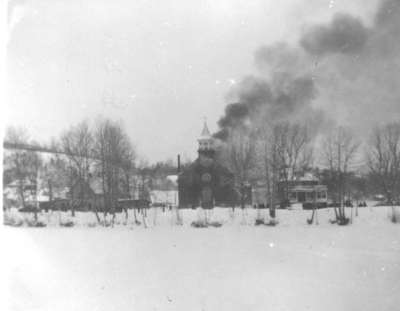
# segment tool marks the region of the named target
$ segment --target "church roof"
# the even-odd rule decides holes
[[[211,135],[206,122],[204,122],[204,126],[200,136],[200,139],[207,139],[211,138]]]

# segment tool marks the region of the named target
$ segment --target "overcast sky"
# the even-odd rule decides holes
[[[370,24],[377,5],[376,0],[269,0],[250,1],[226,0],[125,1],[119,0],[108,1],[96,0],[75,1],[45,0],[25,1],[10,1],[9,11],[8,66],[8,86],[7,119],[9,124],[26,126],[32,137],[41,142],[47,142],[69,126],[86,118],[93,120],[99,115],[121,120],[141,155],[152,162],[175,157],[178,152],[193,160],[196,153],[196,140],[201,131],[203,118],[207,117],[211,131],[217,130],[217,121],[223,114],[228,90],[245,75],[254,72],[254,52],[258,47],[280,41],[293,42],[299,39],[302,27],[308,24],[328,22],[335,12],[345,11],[361,18],[366,25]]]

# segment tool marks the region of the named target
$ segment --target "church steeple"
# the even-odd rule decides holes
[[[203,129],[198,140],[199,145],[199,149],[198,150],[199,154],[212,155],[214,151],[213,138],[208,128],[206,120],[205,119]]]
[[[201,133],[200,137],[211,137],[210,131],[209,131],[206,120],[205,119],[203,129]]]

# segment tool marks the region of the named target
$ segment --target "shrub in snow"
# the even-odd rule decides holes
[[[273,226],[277,225],[279,222],[277,219],[273,218],[269,218],[269,219],[267,222],[265,219],[261,218],[257,218],[255,221],[255,225],[258,226],[260,225]]]
[[[272,218],[266,223],[265,224],[265,225],[270,226],[275,226],[280,222],[274,218]]]
[[[60,223],[60,226],[65,227],[72,227],[74,226],[74,222],[70,220],[63,222]]]
[[[4,225],[16,227],[19,227],[23,225],[23,221],[20,219],[16,219],[16,218],[5,215],[4,216]]]
[[[261,225],[265,225],[266,224],[264,219],[260,218],[255,220],[255,224],[256,226]]]
[[[205,221],[201,220],[196,220],[198,221],[193,221],[191,224],[192,227],[199,228],[207,228],[208,226],[208,225]]]
[[[93,222],[89,223],[86,225],[91,228],[98,226],[97,225],[97,223]]]
[[[217,221],[211,221],[213,222],[209,222],[208,225],[213,227],[217,227],[217,228],[222,226],[222,223],[221,223]]]
[[[348,218],[339,218],[337,222],[338,225],[348,225],[350,223],[350,219]]]
[[[329,221],[331,224],[346,225],[350,224],[350,218],[344,217],[338,217],[335,219],[330,219]]]
[[[103,226],[107,227],[111,226],[111,222],[106,220],[105,220],[102,222]]]
[[[19,227],[23,225],[23,221],[20,220],[16,221],[12,221],[4,220],[4,225],[16,227]]]
[[[46,227],[46,223],[42,222],[43,221],[30,220],[26,220],[26,223],[28,227]]]

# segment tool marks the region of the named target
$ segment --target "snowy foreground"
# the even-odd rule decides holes
[[[393,224],[388,218],[389,207],[359,208],[359,214],[349,226],[331,225],[328,220],[334,217],[331,209],[320,210],[318,214],[319,225],[307,225],[306,221],[312,211],[278,211],[279,224],[274,227],[253,225],[257,211],[250,208],[244,218],[240,209],[233,215],[226,209],[215,209],[211,220],[220,220],[224,225],[219,228],[191,228],[190,222],[199,218],[199,211],[187,210],[182,213],[183,226],[176,226],[174,212],[148,211],[148,228],[132,224],[132,214],[128,223],[124,226],[122,214],[114,228],[97,226],[90,228],[96,220],[92,214],[78,213],[74,220],[76,224],[73,228],[61,228],[57,226],[60,218],[68,220],[69,215],[56,213],[40,216],[50,224],[47,228],[2,227],[3,261],[2,268],[6,270],[6,304],[1,310],[186,310],[227,310],[231,311],[242,310],[364,310],[400,310],[400,224]]]

